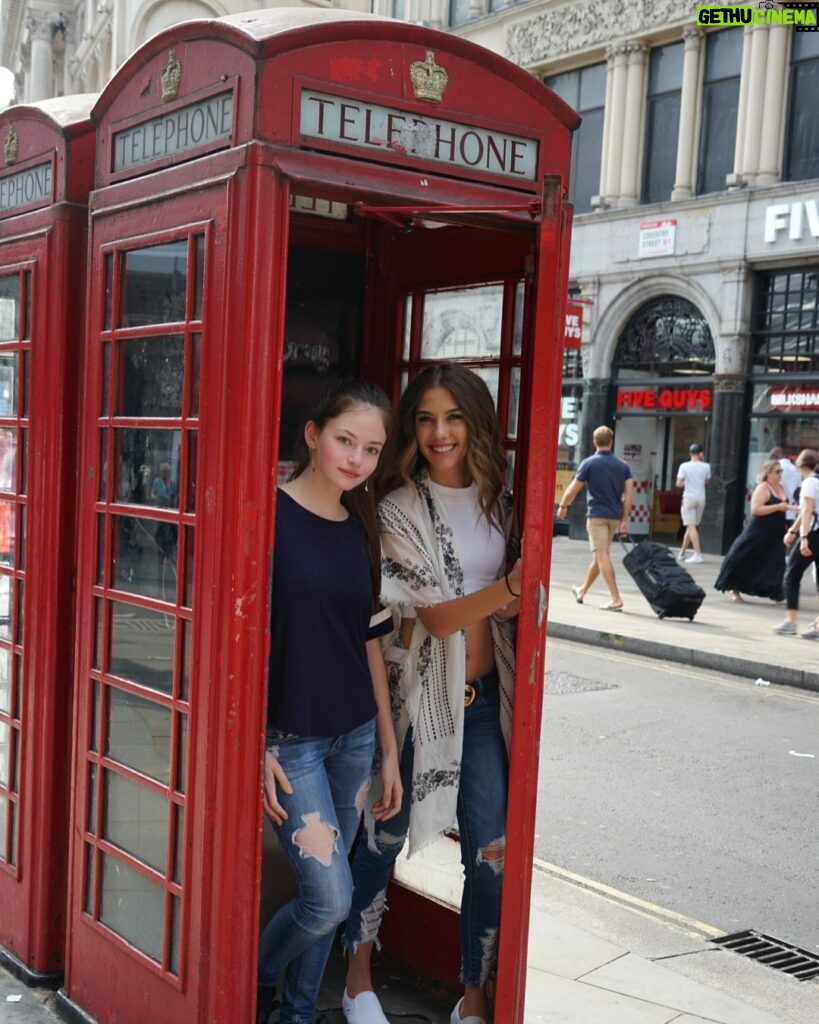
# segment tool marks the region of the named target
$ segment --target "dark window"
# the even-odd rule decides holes
[[[714,372],[715,350],[710,328],[703,314],[688,300],[673,295],[665,295],[644,305],[634,314],[620,337],[614,359],[614,371],[617,376],[626,375],[631,380],[640,377],[710,375]]]
[[[578,213],[591,211],[591,197],[600,192],[600,173],[607,69],[605,62],[595,65],[545,78],[544,82],[583,117],[582,123],[574,135],[570,192],[569,197]]]
[[[697,184],[698,195],[726,189],[726,176],[733,171],[744,29],[737,28],[711,34],[707,37]]]
[[[470,0],[450,0],[449,9],[449,26],[454,27],[465,24],[469,20],[470,10]]]
[[[565,348],[563,358],[563,379],[583,379],[583,373],[581,353],[581,349],[573,349]]]
[[[817,282],[819,271],[814,267],[765,272],[757,276],[752,332],[752,373],[757,374],[818,372],[819,368],[819,289]]]
[[[794,181],[819,178],[819,106],[816,101],[819,90],[819,33],[794,32],[791,59],[791,74],[786,139],[785,180]]]
[[[681,95],[683,56],[683,43],[671,44],[651,50],[646,115],[645,151],[642,201],[647,203],[669,200],[675,181]]]

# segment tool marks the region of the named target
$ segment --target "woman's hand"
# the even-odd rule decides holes
[[[508,584],[515,596],[519,596],[521,592],[522,574],[522,559],[519,557],[506,575],[506,580]]]
[[[279,802],[277,792],[277,784],[287,795],[292,795],[293,789],[279,761],[270,751],[266,751],[264,765],[264,811],[274,824],[281,825],[289,816]]]
[[[403,791],[400,775],[398,758],[396,750],[392,750],[386,755],[382,755],[381,768],[382,796],[372,807],[373,818],[378,821],[385,821],[397,814],[401,807]]]
[[[496,618],[503,621],[511,619],[515,617],[519,614],[520,606],[520,600],[516,598],[509,600],[511,601],[507,604],[500,607],[495,614]]]

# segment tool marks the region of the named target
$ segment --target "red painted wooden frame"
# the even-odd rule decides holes
[[[96,191],[93,195],[83,454],[73,820],[69,944],[64,1004],[106,1021],[186,1024],[205,1020],[229,1024],[252,1017],[260,873],[260,771],[269,613],[267,594],[272,550],[291,192],[377,206],[448,206],[451,222],[523,233],[531,252],[519,265],[527,282],[521,416],[519,479],[526,535],[513,773],[526,784],[515,788],[510,803],[497,1019],[516,1024],[522,1017],[545,625],[542,597],[547,581],[559,405],[569,217],[562,204],[576,117],[528,73],[461,39],[404,23],[335,11],[273,10],[208,22],[187,22],[153,38],[124,64],[97,103]],[[189,776],[181,968],[176,980],[93,921],[84,909],[84,852],[95,628],[97,484],[85,471],[99,466],[98,433],[106,253],[187,233],[195,224],[207,224],[195,558]],[[537,140],[538,154],[535,179],[523,183],[407,157],[398,151],[376,154],[336,146],[321,152],[297,135],[294,115],[303,79],[333,94],[367,97],[420,116],[431,109],[412,95],[407,68],[431,49],[450,75],[450,85],[434,116]],[[183,68],[174,111],[223,80],[233,83],[234,120],[223,145],[187,153],[160,169],[145,165],[127,177],[112,162],[112,132],[162,115],[161,74],[177,59]],[[368,374],[389,384],[397,359],[399,313],[386,293],[370,297],[363,363]],[[373,275],[386,237],[370,226],[365,231]],[[497,274],[490,231],[483,259],[487,274]],[[534,224],[531,202],[544,204]],[[442,271],[441,286],[454,278]]]
[[[0,350],[17,350],[22,387],[14,411],[2,418],[3,427],[18,433],[16,497],[4,499],[15,507],[17,560],[9,578],[24,601],[11,614],[12,641],[4,645],[13,662],[10,711],[0,719],[10,729],[9,786],[0,787],[15,813],[16,850],[6,846],[6,834],[0,834],[0,958],[31,983],[54,983],[62,973],[64,954],[72,689],[74,575],[76,560],[77,409],[81,382],[87,199],[92,184],[94,131],[89,116],[94,96],[79,96],[7,109],[0,117],[0,138],[7,153],[0,184],[47,168],[51,187],[30,197],[21,189],[21,204],[5,202],[0,210],[0,278],[20,277],[23,287],[20,343],[3,341]]]

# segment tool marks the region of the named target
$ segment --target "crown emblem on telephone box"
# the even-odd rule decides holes
[[[161,94],[163,101],[167,101],[177,98],[182,70],[181,63],[174,56],[170,49],[167,63],[160,74]]]
[[[7,165],[14,164],[17,158],[18,146],[18,137],[12,125],[4,142],[4,148],[5,162]]]
[[[412,83],[415,97],[420,100],[437,103],[441,102],[448,83],[449,76],[445,69],[435,63],[434,51],[428,50],[424,61],[415,61],[410,66],[410,76]]]

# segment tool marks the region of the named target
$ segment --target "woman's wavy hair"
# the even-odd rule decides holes
[[[771,458],[764,461],[760,468],[759,472],[757,476],[757,480],[760,484],[766,482],[767,476],[775,469],[780,467],[780,463],[777,459]]]
[[[411,380],[399,402],[397,413],[397,429],[390,442],[388,456],[384,461],[383,489],[385,493],[405,484],[411,484],[417,474],[427,463],[417,446],[415,426],[416,413],[426,392],[435,387],[445,387],[453,396],[464,418],[468,433],[466,459],[469,481],[477,483],[480,506],[490,523],[498,520],[498,501],[504,486],[507,462],[494,402],[485,381],[472,371],[457,364],[442,362],[426,368]]]
[[[329,422],[353,408],[362,406],[375,408],[381,415],[388,441],[394,431],[395,421],[390,401],[382,389],[371,383],[358,379],[351,378],[340,380],[329,387],[324,393],[316,406],[305,414],[294,448],[296,466],[289,479],[294,479],[307,470],[310,464],[310,453],[304,435],[304,427],[312,421],[321,432]],[[381,544],[376,512],[375,489],[374,481],[367,487],[366,482],[341,495],[341,504],[360,520],[365,528],[368,538],[373,593],[376,603],[380,594],[381,576]]]

